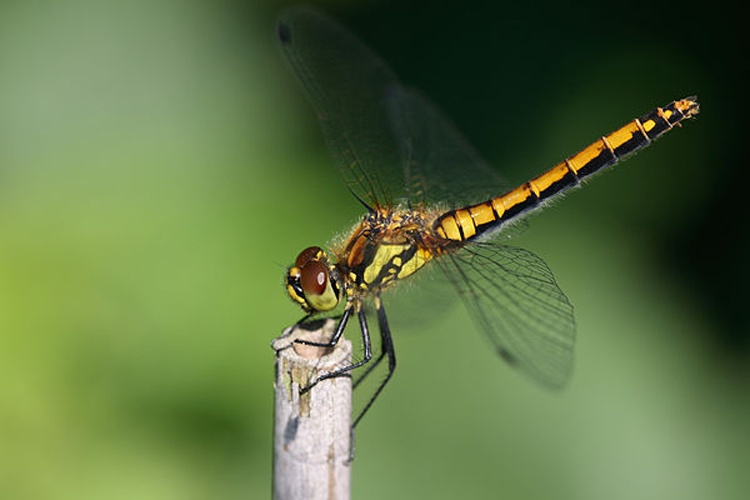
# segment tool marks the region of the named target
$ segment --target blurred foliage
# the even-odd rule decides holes
[[[274,45],[274,22],[281,3],[181,0],[120,2],[36,0],[0,2],[0,499],[136,499],[266,498],[270,495],[273,355],[268,342],[300,315],[281,289],[282,270],[303,246],[323,243],[356,219],[359,210],[331,169],[314,116]],[[498,362],[459,308],[447,313],[444,321],[394,332],[400,365],[391,385],[359,428],[354,476],[354,498],[742,498],[750,489],[748,321],[745,311],[748,241],[742,186],[747,128],[741,106],[747,79],[739,75],[746,45],[739,15],[717,5],[562,3],[533,4],[400,2],[322,4],[371,45],[403,78],[440,104],[485,156],[512,180],[523,181],[650,108],[696,92],[703,105],[700,118],[537,217],[519,242],[545,257],[576,307],[579,331],[577,372],[569,388],[560,394],[545,393]]]

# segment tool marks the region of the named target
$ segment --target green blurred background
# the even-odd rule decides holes
[[[301,315],[281,287],[284,268],[307,244],[323,244],[354,221],[361,211],[336,176],[311,110],[275,45],[273,23],[284,2],[158,0],[126,2],[20,0],[0,2],[0,499],[211,499],[269,498],[271,481],[273,353],[268,342]],[[710,4],[607,3],[391,2],[319,3],[382,54],[407,83],[420,89],[449,114],[488,160],[512,180],[522,182],[636,116],[676,98],[698,93],[703,107],[699,118],[537,217],[518,242],[546,259],[576,308],[579,327],[576,372],[567,390],[549,394],[497,361],[459,307],[422,329],[404,328],[394,331],[400,370],[359,429],[353,479],[354,498],[660,498],[744,498],[750,490],[750,427],[747,210],[743,200],[748,132],[745,115],[747,46],[742,14]]]

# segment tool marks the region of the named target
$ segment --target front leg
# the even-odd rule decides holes
[[[328,342],[318,342],[297,338],[293,341],[298,344],[306,345],[315,347],[332,348],[336,346],[342,335],[351,314],[353,307],[348,303],[347,306],[339,320],[336,330]],[[308,315],[300,321],[297,326],[312,316]]]
[[[324,374],[314,380],[307,386],[299,390],[302,395],[307,392],[320,382],[327,379],[344,376],[351,376],[351,371],[368,363],[372,358],[372,346],[367,322],[365,313],[362,308],[358,308],[357,315],[359,320],[364,351],[363,359],[359,361],[329,373]],[[311,345],[319,347],[334,347],[343,333],[344,328],[353,308],[348,306],[343,315],[340,321],[336,331],[328,343],[317,343],[298,339],[294,341],[306,345]]]

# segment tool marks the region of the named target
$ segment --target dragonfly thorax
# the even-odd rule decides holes
[[[374,291],[379,290],[398,280],[409,276],[424,266],[434,255],[429,241],[430,233],[428,221],[433,219],[420,211],[379,209],[368,214],[352,231],[347,240],[340,258],[340,269],[348,284],[348,293],[353,294],[365,290]]]

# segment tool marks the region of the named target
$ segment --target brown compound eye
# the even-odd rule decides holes
[[[296,258],[294,266],[287,271],[287,292],[294,301],[301,305],[305,311],[310,312],[330,311],[336,307],[340,301],[341,286],[338,282],[338,275],[333,267],[329,263],[326,253],[319,246],[313,246],[305,249]]]
[[[322,251],[320,247],[316,246],[312,246],[305,249],[300,253],[296,259],[295,263],[295,267],[301,268],[305,266],[309,262],[317,257]]]
[[[320,261],[312,260],[303,265],[301,272],[300,283],[306,297],[323,295],[326,291],[329,279],[328,276],[328,269]]]

